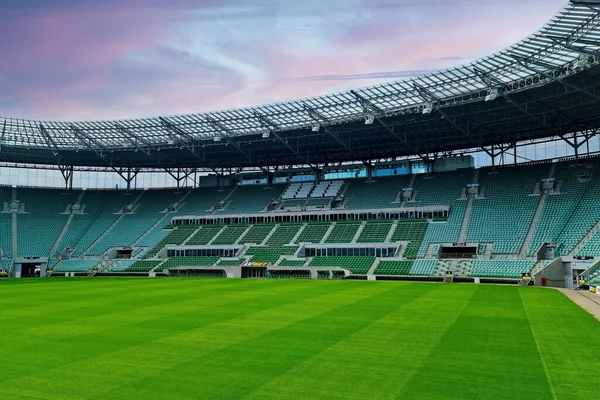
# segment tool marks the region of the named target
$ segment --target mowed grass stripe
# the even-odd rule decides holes
[[[531,325],[531,329],[537,340],[541,354],[545,361],[552,384],[558,399],[586,399],[598,397],[598,380],[600,376],[600,359],[598,355],[597,346],[600,335],[600,323],[595,318],[558,291],[550,289],[538,289],[534,290],[521,290],[520,294]]]
[[[468,305],[448,330],[442,340],[428,356],[427,361],[414,375],[398,397],[404,399],[474,399],[487,397],[497,399],[514,399],[551,398],[551,394],[520,297],[517,287],[503,287],[491,285],[478,286]]]
[[[97,341],[88,336],[83,344],[77,339],[59,346],[59,354],[77,358],[82,357],[77,361],[48,369],[38,365],[35,373],[5,382],[0,386],[0,392],[34,395],[39,394],[39,388],[48,387],[56,391],[57,398],[80,398],[114,388],[129,386],[148,376],[157,376],[164,370],[196,357],[200,354],[214,351],[269,331],[274,326],[283,326],[313,315],[323,308],[332,308],[357,301],[384,290],[375,286],[370,290],[363,289],[365,282],[357,282],[349,285],[342,282],[320,282],[316,284],[283,283],[282,292],[273,298],[255,299],[256,305],[241,306],[236,304],[237,318],[225,309],[221,318],[210,319],[199,309],[197,328],[179,332],[160,330],[160,323],[148,331],[153,340],[147,341],[142,335],[134,345],[107,338]],[[250,286],[258,288],[255,294],[261,294],[262,281],[239,281],[239,287]],[[281,308],[282,314],[287,316],[269,324],[265,323],[269,314]],[[305,289],[296,293],[290,289],[295,286]],[[47,353],[52,351],[53,346],[46,346],[43,351]],[[123,327],[115,330],[118,336],[122,334]],[[195,280],[200,287],[204,281]],[[254,322],[254,326],[250,327],[249,322]],[[108,398],[101,394],[98,398]],[[259,312],[252,308],[258,306]],[[178,285],[175,279],[172,285]],[[56,376],[62,377],[57,382]],[[34,362],[35,356],[30,361]]]
[[[245,321],[243,325],[236,328],[261,326],[255,335],[193,358],[155,376],[150,376],[132,385],[108,393],[107,398],[116,395],[123,399],[150,398],[162,390],[162,399],[240,398],[268,381],[328,348],[394,310],[402,303],[410,301],[431,289],[427,287],[411,291],[406,295],[402,295],[403,284],[393,287],[389,285],[379,285],[370,283],[343,301],[314,302],[313,306],[299,304],[263,313]],[[217,341],[227,343],[229,334],[236,334],[229,326],[210,333],[215,336],[222,335]],[[204,337],[209,343],[200,347],[210,347],[211,339]],[[190,375],[197,378],[190,381]],[[278,398],[273,395],[265,398]]]
[[[139,321],[147,321],[160,318],[165,315],[173,316],[188,310],[218,306],[224,304],[273,295],[278,296],[284,291],[304,290],[302,286],[294,285],[277,284],[270,286],[264,281],[253,281],[249,284],[241,284],[215,289],[209,281],[188,280],[188,283],[193,283],[192,290],[182,289],[180,293],[174,292],[166,280],[159,288],[135,287],[127,293],[116,295],[108,292],[104,297],[89,297],[84,286],[79,294],[79,300],[72,303],[78,303],[77,307],[72,307],[57,305],[53,306],[53,312],[31,306],[29,312],[38,312],[35,326],[29,323],[30,314],[26,314],[15,320],[2,318],[1,315],[8,312],[12,315],[18,315],[18,308],[0,313],[0,320],[6,325],[10,324],[17,340],[24,334],[33,336],[48,337],[58,340],[114,328],[118,323],[129,324]],[[155,293],[165,292],[159,298]],[[177,282],[173,288],[179,287]],[[169,284],[173,287],[174,281]]]
[[[284,374],[270,381],[246,397],[248,399],[262,399],[270,397],[280,399],[312,398],[329,399],[391,399],[396,398],[410,377],[428,358],[428,354],[444,336],[448,328],[469,301],[476,288],[472,286],[455,286],[432,284],[414,284],[402,289],[402,296],[412,296],[410,292],[423,290],[422,286],[432,289],[407,302],[396,302],[397,307],[392,313],[388,314]],[[395,285],[395,282],[381,282],[377,284]],[[440,307],[441,300],[445,306]]]
[[[101,280],[102,284],[88,279],[70,283],[69,287],[63,283],[69,279],[56,279],[50,280],[36,279],[34,284],[25,284],[27,290],[21,293],[12,294],[7,292],[3,297],[4,308],[0,314],[0,323],[9,323],[13,320],[19,321],[29,317],[36,317],[41,324],[45,318],[52,321],[74,319],[80,318],[79,312],[85,313],[96,316],[122,313],[129,310],[135,311],[140,307],[156,306],[160,308],[168,308],[170,303],[180,302],[185,299],[196,300],[199,295],[198,290],[202,290],[202,296],[208,298],[212,293],[221,294],[229,288],[236,287],[238,291],[257,291],[261,286],[266,289],[277,288],[285,284],[269,286],[267,281],[254,281],[258,287],[232,284],[217,284],[217,282],[231,282],[226,280],[206,280],[200,287],[197,280],[183,280],[174,286],[172,280],[164,279],[130,279],[129,283],[122,279],[116,279],[117,286],[108,279]],[[60,291],[56,291],[55,287],[60,287]]]
[[[6,325],[7,339],[0,350],[0,370],[7,371],[0,376],[0,383],[27,375],[38,374],[44,370],[40,365],[48,365],[55,369],[65,367],[72,363],[85,360],[111,352],[117,352],[129,345],[142,348],[151,342],[194,329],[283,305],[320,296],[328,296],[339,291],[351,290],[353,286],[338,283],[318,285],[308,288],[302,285],[274,285],[267,290],[263,290],[261,281],[244,281],[233,290],[213,294],[210,298],[205,297],[207,291],[202,291],[202,296],[192,305],[188,300],[176,307],[167,309],[162,313],[157,313],[154,305],[150,311],[135,307],[128,313],[113,315],[113,322],[105,321],[101,324],[92,324],[87,319],[87,313],[80,315],[82,323],[80,327],[70,320],[68,324],[52,326],[51,333],[57,333],[62,325],[65,332],[64,336],[52,336],[47,334],[47,327],[31,320],[26,322],[33,327],[27,330],[36,334],[16,334]],[[3,360],[12,360],[10,369],[3,369]],[[209,282],[196,280],[196,286],[200,288]],[[135,291],[130,295],[144,295]],[[67,331],[74,328],[78,334]],[[178,285],[177,281],[172,281],[172,285]],[[50,340],[42,340],[43,336]]]

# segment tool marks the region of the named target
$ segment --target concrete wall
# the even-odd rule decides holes
[[[568,269],[569,272],[571,271],[570,266],[563,262],[563,258],[558,258],[532,277],[536,286],[542,286],[542,277],[545,277],[547,281],[545,286],[561,288],[565,288],[565,274]]]

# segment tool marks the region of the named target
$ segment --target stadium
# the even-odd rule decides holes
[[[541,29],[508,48],[472,62],[413,78],[310,98],[247,108],[149,118],[74,122],[0,118],[0,170],[4,176],[43,176],[36,188],[2,181],[0,188],[0,288],[1,298],[0,395],[5,399],[112,398],[356,398],[592,398],[598,395],[600,363],[598,356],[600,322],[569,298],[600,315],[600,1],[572,0]],[[158,183],[148,184],[150,174],[163,176]]]

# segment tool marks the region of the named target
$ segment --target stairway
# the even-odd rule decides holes
[[[364,229],[366,225],[366,221],[362,221],[360,225],[352,239],[351,243],[356,243],[361,234]]]
[[[384,242],[386,243],[390,243],[395,232],[398,226],[398,220],[394,220],[390,229],[386,237]]]
[[[332,222],[328,229],[325,233],[323,237],[319,243],[325,243],[327,239],[333,230],[336,224],[336,222]]]
[[[537,208],[534,215],[527,234],[525,238],[521,249],[519,253],[519,257],[522,258],[526,257],[526,256],[534,234],[539,224],[540,218],[546,202],[548,194],[544,193],[540,196]]]
[[[377,257],[370,268],[369,269],[367,273],[367,275],[373,275],[374,273],[374,272],[379,264],[381,259],[378,257]]]
[[[51,250],[48,257],[52,257],[56,254],[57,248],[60,245],[74,218],[75,213],[73,212],[71,207],[70,214],[63,228]],[[75,204],[80,205],[84,196],[86,192],[82,190]]]
[[[207,244],[207,245],[211,245],[213,241],[217,239],[227,227],[227,225],[224,225],[213,237]]]
[[[293,238],[290,240],[290,244],[295,244],[297,240],[305,229],[306,229],[307,224],[305,222],[300,228]]]
[[[467,200],[467,203],[460,232],[458,238],[458,242],[462,244],[465,240],[469,223],[473,207],[473,196],[469,196]]]
[[[265,245],[271,237],[279,227],[281,225],[277,224],[276,224],[261,243],[261,245]]]

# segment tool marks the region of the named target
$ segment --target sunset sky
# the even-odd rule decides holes
[[[3,29],[0,44],[0,116],[43,119],[107,119],[188,113],[254,105],[299,98],[379,83],[467,62],[505,47],[535,31],[554,15],[567,0],[177,0],[1,0],[0,5],[0,25]]]

